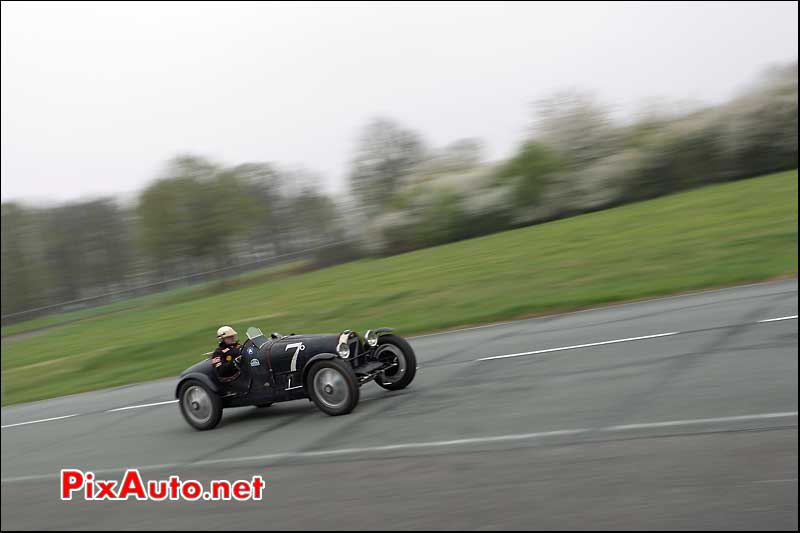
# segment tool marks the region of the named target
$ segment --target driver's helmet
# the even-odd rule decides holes
[[[221,341],[224,337],[235,336],[238,334],[232,327],[228,326],[221,326],[217,331],[217,336]]]

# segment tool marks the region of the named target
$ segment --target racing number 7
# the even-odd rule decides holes
[[[302,342],[298,343],[286,344],[285,352],[292,348],[296,348],[291,361],[290,372],[296,372],[297,361],[300,351],[306,349]]]

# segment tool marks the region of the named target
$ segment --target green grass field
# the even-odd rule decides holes
[[[191,297],[157,299],[151,305],[127,308],[108,314],[96,309],[91,318],[53,327],[32,337],[4,340],[2,345],[3,405],[175,375],[215,345],[215,328],[228,323],[242,333],[250,325],[281,332],[337,332],[347,328],[359,330],[389,325],[405,335],[463,325],[588,307],[599,304],[797,274],[798,173],[791,171],[692,191],[596,213],[376,260],[366,260],[247,286],[212,295],[197,290]],[[30,329],[28,324],[3,329],[3,335]]]
[[[201,283],[187,287],[174,289],[91,308],[49,315],[3,327],[2,332],[3,337],[39,330],[73,322],[87,320],[122,311],[149,309],[181,301],[188,301],[230,290],[236,287],[248,286],[275,279],[286,277],[310,269],[307,261],[293,261],[281,265],[263,268],[231,278]]]

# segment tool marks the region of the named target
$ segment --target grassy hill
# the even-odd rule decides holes
[[[791,171],[687,192],[614,209],[377,260],[366,260],[237,288],[218,294],[196,291],[182,298],[155,298],[146,307],[127,304],[109,314],[98,308],[86,319],[53,326],[34,337],[5,339],[2,345],[3,405],[174,375],[214,346],[216,327],[229,323],[242,333],[250,325],[281,332],[337,332],[347,328],[361,331],[379,326],[395,326],[403,335],[547,312],[571,310],[604,303],[791,275],[797,273],[798,173]],[[20,323],[2,334],[23,331],[30,327]]]

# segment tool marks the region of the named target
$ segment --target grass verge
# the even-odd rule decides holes
[[[198,293],[194,298],[159,298],[146,306],[127,309],[53,327],[31,339],[4,340],[2,347],[3,405],[175,375],[215,345],[215,328],[228,323],[243,333],[250,324],[271,332],[337,332],[347,328],[358,330],[390,325],[404,335],[548,312],[575,310],[600,304],[669,294],[683,291],[769,279],[797,273],[798,173],[792,171],[696,190],[600,212],[381,259],[361,261],[212,294]],[[15,327],[24,332],[24,323]]]

